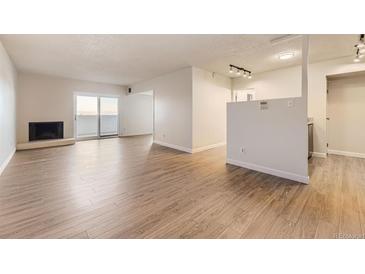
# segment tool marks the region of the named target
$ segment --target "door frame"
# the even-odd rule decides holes
[[[106,94],[101,93],[79,92],[74,92],[73,97],[73,109],[74,137],[76,141],[89,140],[101,139],[119,137],[120,135],[120,95]],[[78,137],[77,134],[77,96],[82,96],[97,97],[97,105],[98,121],[97,132],[98,130],[97,136],[93,137]],[[117,127],[117,134],[115,135],[100,136],[100,97],[109,98],[117,98],[118,100],[118,112],[117,117],[118,115],[117,122],[118,120]]]
[[[329,106],[329,79],[327,74],[326,76],[326,105],[325,103],[326,111],[325,109],[326,114],[325,119],[326,119],[325,123],[326,131],[326,156],[328,156],[329,146],[329,129],[330,125]]]

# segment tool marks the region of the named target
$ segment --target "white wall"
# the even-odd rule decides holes
[[[252,79],[242,78],[243,77],[234,78],[233,83],[233,91],[239,90],[250,89],[255,90],[256,100],[261,100],[274,99],[294,97],[301,97],[301,66],[297,66],[278,70],[255,74]]]
[[[365,158],[365,76],[356,76],[330,80],[328,82],[328,115],[330,119],[328,122],[328,134],[329,152],[333,152],[348,155],[361,155]]]
[[[131,85],[132,93],[145,92],[153,89],[154,95],[155,124],[154,141],[163,144],[167,145],[186,151],[192,151],[192,68],[188,67],[150,80]]]
[[[132,85],[132,93],[136,94],[142,92],[150,90],[154,90],[154,126],[155,128],[154,141],[160,144],[168,146],[188,152],[196,152],[220,145],[226,142],[226,103],[231,99],[231,80],[227,77],[216,74],[203,70],[198,68],[189,67],[146,81]]]
[[[153,118],[154,114],[153,105],[153,93],[149,94],[139,93],[133,93],[127,95],[123,97],[121,104],[121,135],[126,136],[149,134],[153,134]]]
[[[226,106],[231,98],[231,82],[230,78],[194,67],[192,70],[193,76],[193,150],[197,150],[218,145],[226,144]]]
[[[274,99],[260,101],[238,102],[233,102],[228,104],[227,128],[227,163],[236,165],[296,181],[305,183],[309,183],[308,170],[308,139],[307,116],[308,73],[308,38],[306,35],[303,40],[302,61],[302,65],[300,71],[300,81],[294,85],[289,85],[292,93],[301,96],[296,98]],[[277,92],[278,86],[282,86],[282,81],[273,78],[266,77],[260,78],[256,81],[263,84],[256,86],[261,87],[265,90],[271,87]],[[272,85],[264,83],[265,79],[273,83]],[[268,89],[266,94],[270,94]]]
[[[18,79],[17,113],[18,117],[17,124],[17,142],[20,143],[28,142],[28,122],[57,121],[64,121],[64,138],[70,138],[74,137],[74,93],[78,92],[98,94],[125,96],[126,87],[114,85],[90,82],[58,77],[30,73],[20,72]]]
[[[353,56],[342,58],[316,63],[309,64],[308,71],[308,117],[313,117],[314,121],[314,150],[317,154],[325,156],[327,151],[326,123],[327,81],[327,76],[345,73],[365,70],[365,63],[352,63]],[[257,74],[255,74],[253,80],[244,80],[240,78],[233,79],[233,89],[236,90],[247,88],[255,88],[256,92],[256,99],[269,99],[293,97],[298,96],[298,89],[293,88],[301,84],[300,66],[294,67]],[[273,88],[270,90],[270,85]]]
[[[227,161],[228,163],[252,169],[301,182],[308,182],[307,163],[307,138],[305,110],[306,106],[303,98],[292,98],[294,99],[278,99],[268,100],[268,109],[264,110],[260,110],[260,101],[228,103],[227,132]],[[293,107],[287,107],[290,100],[294,103]]]
[[[17,74],[16,70],[6,52],[1,42],[0,43],[0,175],[15,151],[16,145],[16,108],[17,78]]]

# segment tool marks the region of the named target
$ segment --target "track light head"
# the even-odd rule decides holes
[[[365,46],[364,42],[360,41],[359,43],[354,46],[357,47],[359,49],[364,49],[365,47]]]
[[[361,34],[359,40],[359,41],[355,46],[356,48],[361,49],[365,48],[364,34]]]

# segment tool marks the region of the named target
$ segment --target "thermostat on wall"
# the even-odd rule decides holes
[[[260,104],[260,110],[264,110],[268,109],[268,102],[266,101],[261,101]]]

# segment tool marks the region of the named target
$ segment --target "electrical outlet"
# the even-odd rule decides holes
[[[244,153],[245,155],[246,151],[245,147],[241,147],[241,153]]]
[[[290,108],[294,106],[294,101],[292,100],[288,100],[288,107]]]

